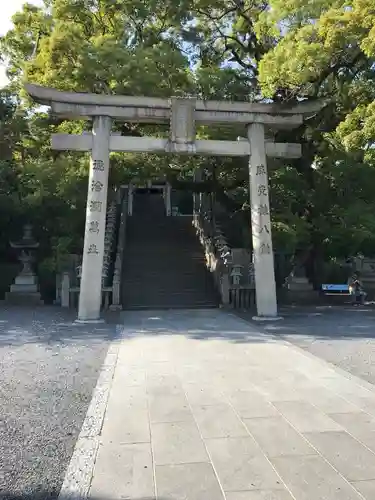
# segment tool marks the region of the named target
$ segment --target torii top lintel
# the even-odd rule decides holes
[[[37,102],[51,107],[53,113],[68,119],[90,119],[99,115],[109,116],[115,119],[129,122],[148,123],[169,123],[171,119],[171,111],[173,107],[184,108],[186,113],[189,108],[191,117],[196,123],[205,124],[237,124],[262,123],[270,127],[283,128],[293,128],[300,125],[304,119],[317,113],[324,105],[320,102],[302,102],[289,106],[270,103],[257,103],[222,101],[204,101],[192,97],[167,99],[147,97],[68,92],[32,84],[25,84],[26,91]]]

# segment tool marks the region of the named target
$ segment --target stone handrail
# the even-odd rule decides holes
[[[128,208],[128,198],[126,194],[125,194],[122,200],[120,221],[118,233],[118,240],[116,252],[114,271],[113,277],[112,292],[112,304],[110,307],[111,310],[122,310],[121,301],[121,283],[122,271],[123,255],[125,246],[126,238],[126,227]]]
[[[208,269],[213,275],[216,286],[220,294],[222,303],[229,306],[229,270],[228,266],[231,261],[231,251],[219,226],[211,221],[207,213],[200,213],[195,213],[193,219],[193,224],[195,228],[201,244],[205,252],[206,265]]]
[[[110,286],[110,269],[114,247],[116,234],[117,203],[113,200],[109,205],[107,212],[106,224],[104,246],[103,265],[102,276],[102,287]]]
[[[220,226],[207,210],[196,211],[194,215],[193,224],[196,229],[198,237],[205,251],[206,265],[208,269],[213,275],[216,286],[220,294],[223,305],[230,305],[234,307],[249,307],[254,299],[254,271],[250,256],[245,249],[232,249],[228,243],[224,233]],[[207,207],[207,203],[203,204]]]

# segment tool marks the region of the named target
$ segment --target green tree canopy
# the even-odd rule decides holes
[[[318,96],[332,103],[337,116],[336,137],[347,151],[361,153],[367,161],[375,162],[374,144],[375,130],[375,14],[372,0],[322,0],[315,2],[270,0],[268,9],[260,17],[256,27],[259,38],[266,37],[272,34],[278,41],[274,48],[265,55],[260,64],[260,83],[264,96],[272,98],[279,93],[279,89],[287,89],[287,98],[306,98]]]

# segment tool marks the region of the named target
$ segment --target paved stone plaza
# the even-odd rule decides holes
[[[63,313],[60,308],[0,308],[0,496],[1,500],[57,500],[62,483],[60,500],[83,500],[88,492],[90,500],[111,500],[127,498],[134,500],[211,500],[362,499],[375,499],[375,394],[374,390],[375,374],[375,311],[369,308],[296,308],[283,311],[284,320],[263,324],[249,323],[220,311],[128,312],[123,315],[123,325],[75,325],[73,313]]]
[[[297,346],[366,380],[375,385],[375,310],[373,306],[368,306],[359,308],[348,305],[344,306],[287,307],[280,310],[284,321],[266,323],[262,325],[264,330],[283,338]],[[252,317],[251,313],[243,312],[240,316],[248,320]]]
[[[354,500],[375,498],[375,391],[373,385],[344,371],[277,337],[230,314],[213,311],[129,312],[124,315],[124,329],[121,339],[110,346],[90,407],[66,475],[60,498],[70,498],[68,493],[79,492],[82,498],[88,491],[90,500],[131,499],[192,500]]]

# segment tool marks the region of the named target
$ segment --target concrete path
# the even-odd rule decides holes
[[[211,311],[141,312],[127,313],[124,317],[124,329],[121,341],[111,346],[60,494],[60,499],[85,497],[87,493],[90,500],[152,500],[354,500],[375,499],[375,387],[275,336],[259,333],[257,327],[224,312]]]

